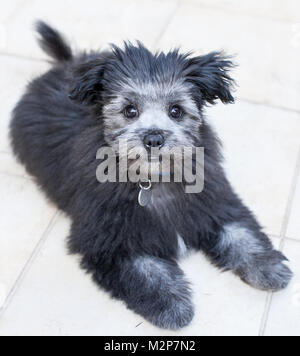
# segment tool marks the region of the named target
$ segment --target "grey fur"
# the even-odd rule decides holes
[[[199,131],[202,121],[202,116],[190,94],[190,85],[179,80],[176,82],[162,84],[150,82],[146,83],[131,82],[130,84],[123,85],[119,93],[103,108],[105,135],[109,138],[114,138],[118,132],[118,139],[127,141],[129,145],[129,149],[136,148],[144,149],[143,141],[144,135],[148,132],[159,130],[167,137],[165,148],[161,148],[161,154],[164,154],[165,149],[169,149],[174,147],[195,146],[199,135]],[[179,103],[185,109],[185,117],[181,120],[176,122],[169,117],[169,107],[174,103]],[[133,103],[139,109],[139,117],[134,120],[129,120],[124,117],[122,110],[125,106]],[[109,140],[112,146],[117,150],[116,139]],[[190,140],[194,137],[194,141]]]
[[[246,282],[256,288],[264,290],[275,291],[281,290],[287,286],[292,277],[291,270],[283,263],[284,257],[277,251],[269,248],[248,229],[237,223],[233,223],[224,227],[224,229],[220,236],[219,248],[221,253],[227,253],[227,264],[224,269],[231,269]]]
[[[188,249],[183,239],[179,234],[178,236],[178,258],[181,258],[186,256],[188,252]]]
[[[134,262],[134,269],[143,281],[143,286],[142,304],[143,309],[150,309],[155,312],[146,318],[159,327],[171,329],[177,329],[188,325],[194,316],[194,308],[191,299],[191,293],[189,284],[184,278],[183,274],[177,265],[162,260],[158,258],[147,256],[136,258]],[[152,298],[153,294],[157,297]]]

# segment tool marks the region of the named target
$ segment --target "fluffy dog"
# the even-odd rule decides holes
[[[277,291],[286,288],[293,274],[285,264],[286,258],[274,248],[253,215],[234,192],[223,171],[219,141],[203,114],[205,106],[220,100],[224,103],[233,103],[232,89],[234,82],[228,73],[234,64],[222,52],[194,57],[190,54],[181,54],[177,51],[153,54],[141,44],[125,43],[124,50],[114,45],[109,51],[74,54],[61,35],[42,21],[37,27],[42,48],[56,61],[49,72],[33,81],[14,110],[11,126],[11,136],[14,153],[30,174],[36,177],[38,184],[51,200],[72,218],[72,227],[68,242],[70,252],[81,255],[81,266],[92,275],[95,282],[116,298],[123,300],[128,307],[159,327],[173,329],[181,328],[189,324],[194,314],[190,287],[177,262],[184,250],[201,250],[220,270],[230,270],[251,286],[262,290]],[[139,195],[144,188],[141,183],[125,182],[97,182],[96,173],[99,162],[95,157],[100,147],[112,147],[118,153],[117,144],[121,138],[127,140],[129,147],[154,148],[162,151],[176,146],[205,147],[205,167],[204,188],[201,193],[189,194],[185,192],[185,182],[150,183],[151,197],[146,205],[139,204]]]

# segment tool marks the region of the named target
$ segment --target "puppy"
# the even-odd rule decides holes
[[[73,220],[68,243],[70,251],[81,256],[81,267],[91,274],[96,284],[110,293],[112,297],[123,300],[129,308],[160,328],[178,329],[190,324],[194,314],[190,287],[177,263],[182,253],[187,250],[201,250],[221,271],[230,270],[251,286],[265,291],[277,291],[286,288],[293,274],[285,264],[286,258],[274,248],[253,215],[234,192],[223,171],[219,140],[204,116],[204,107],[219,100],[225,103],[233,103],[232,89],[234,82],[228,73],[234,64],[221,52],[196,57],[176,51],[153,54],[141,44],[125,43],[124,50],[114,45],[109,51],[74,54],[61,35],[43,22],[37,24],[41,47],[56,61],[50,71],[32,82],[13,112],[10,130],[13,150],[16,156],[51,200]],[[204,187],[201,192],[190,194],[186,192],[187,182],[137,181],[98,182],[96,174],[100,161],[96,159],[98,150],[109,147],[115,152],[117,167],[121,157],[118,143],[125,139],[130,149],[140,148],[146,152],[155,148],[162,154],[171,148],[188,146],[192,148],[203,147],[205,151]],[[151,154],[143,158],[148,165]]]

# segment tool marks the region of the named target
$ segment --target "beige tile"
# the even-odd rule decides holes
[[[296,165],[299,147],[300,121],[298,114],[290,113],[284,111],[238,101],[235,105],[226,106],[221,104],[207,110],[207,117],[215,127],[224,144],[224,155],[226,159],[225,167],[231,182],[236,190],[245,202],[257,215],[261,223],[270,235],[280,235]]]
[[[0,23],[2,23],[7,20],[16,12],[20,9],[25,2],[27,0],[12,0],[8,1],[2,1],[1,4]]]
[[[193,281],[193,287],[197,304],[196,315],[192,329],[195,335],[206,336],[229,336],[252,335],[258,335],[259,328],[265,305],[266,297],[266,293],[258,291],[248,286],[230,272],[222,273],[211,265],[202,255],[194,255],[190,261],[186,261],[185,270],[191,281]]]
[[[6,49],[8,45],[9,36],[8,35],[8,28],[7,24],[11,19],[11,17],[15,15],[22,7],[26,0],[12,0],[10,1],[1,1],[0,23],[0,53]]]
[[[191,3],[195,3],[211,7],[218,7],[222,9],[236,13],[242,12],[256,16],[260,16],[287,21],[296,22],[300,22],[300,5],[298,0],[288,0],[284,2],[281,0],[259,0],[261,1],[245,0],[242,1],[238,0],[182,0],[184,1],[188,1]]]
[[[29,176],[22,165],[18,163],[14,156],[13,157],[12,153],[0,152],[0,173],[8,174],[10,175],[14,175],[26,178],[30,178]]]
[[[111,299],[107,293],[98,289],[89,276],[80,270],[78,258],[67,254],[65,239],[69,232],[70,222],[64,217],[60,217],[52,230],[39,254],[25,277],[11,303],[0,319],[0,335],[118,335],[122,336],[131,335],[189,335],[189,333],[199,333],[193,327],[185,329],[177,333],[161,330],[151,325],[138,315],[128,310],[122,302]]]
[[[0,124],[0,151],[10,152],[9,144],[8,129],[12,110],[23,93],[28,82],[44,72],[49,68],[48,64],[44,62],[24,60],[3,55],[0,55],[0,72],[1,84],[6,90],[1,90],[0,99],[1,97],[0,116],[1,117]]]
[[[54,0],[50,2],[42,2],[38,0],[34,0],[27,3],[19,14],[18,12],[7,25],[8,38],[6,51],[10,53],[14,53],[41,58],[46,58],[36,44],[33,32],[33,24],[36,19],[43,19],[59,29],[69,38],[76,48],[83,49],[98,49],[110,42],[114,42],[119,43],[124,40],[130,39],[131,40],[139,39],[151,47],[157,40],[177,6],[177,0],[161,1],[155,0],[150,1],[144,0],[112,0],[108,2],[105,0],[85,0],[84,7],[82,2],[67,0]]]
[[[273,298],[265,334],[269,336],[300,336],[300,242],[286,241],[285,243],[284,252],[290,260],[291,267],[294,273],[294,278],[290,286],[284,291],[274,295]]]
[[[287,231],[287,235],[288,237],[300,240],[300,175],[299,175],[296,189],[295,194],[293,198],[293,201],[291,213],[290,217]]]
[[[0,321],[0,335],[112,335],[121,333],[128,336],[135,330],[135,326],[142,321],[138,316],[127,310],[122,303],[111,299],[108,294],[98,289],[89,276],[79,269],[78,258],[68,255],[65,244],[65,240],[69,232],[70,223],[68,219],[61,217],[57,222],[24,280],[7,310]]]
[[[10,305],[3,315],[0,324],[0,335],[116,335],[120,336],[129,335],[161,336],[198,335],[257,335],[266,299],[266,293],[257,291],[246,285],[230,273],[221,273],[215,268],[200,254],[194,254],[182,262],[182,266],[193,286],[196,309],[196,315],[193,322],[189,327],[177,332],[172,332],[158,329],[139,316],[126,309],[122,302],[111,299],[108,294],[98,289],[87,275],[79,269],[77,257],[67,255],[65,244],[65,238],[68,234],[70,225],[68,218],[60,217],[47,239],[42,249],[22,283]]]
[[[171,22],[161,41],[158,43],[158,47],[167,50],[173,47],[180,46],[185,50],[194,50],[200,54],[223,49],[229,54],[235,55],[235,62],[240,65],[233,73],[239,85],[238,96],[257,102],[269,104],[276,106],[298,110],[300,109],[299,93],[300,89],[300,69],[299,65],[300,57],[300,43],[299,32],[289,23],[262,18],[255,18],[246,14],[236,14],[218,9],[213,9],[193,4],[184,1]]]
[[[4,301],[34,249],[55,213],[55,208],[47,203],[44,197],[30,180],[6,175],[0,173],[0,225],[1,229],[0,242],[0,283],[2,291],[2,303]]]

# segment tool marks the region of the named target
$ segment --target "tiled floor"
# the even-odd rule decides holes
[[[40,1],[36,0],[11,0],[0,4],[0,77],[1,81],[0,132],[0,335],[300,335],[300,89],[300,4],[298,0],[124,0],[88,0],[84,2],[67,0]],[[11,110],[29,80],[49,67],[32,34],[32,22],[38,18],[43,18],[64,30],[75,46],[87,48],[101,48],[112,42],[120,43],[122,39],[140,39],[153,49],[167,49],[176,46],[202,53],[209,50],[223,49],[235,55],[240,67],[234,72],[239,84],[236,104],[229,106],[219,105],[206,111],[208,116],[224,141],[227,172],[236,189],[257,215],[274,242],[289,257],[295,276],[293,282],[287,290],[273,295],[255,290],[245,285],[229,273],[220,274],[201,254],[192,255],[181,264],[194,286],[194,299],[196,306],[196,317],[190,326],[177,333],[159,330],[125,308],[121,302],[112,300],[95,286],[79,268],[77,258],[67,254],[65,243],[70,224],[69,220],[45,199],[32,180],[15,161],[10,151],[7,133]]]

